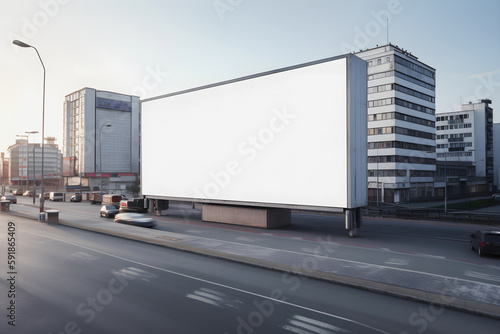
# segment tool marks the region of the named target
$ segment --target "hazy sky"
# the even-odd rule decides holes
[[[46,97],[45,136],[55,136],[62,147],[63,104],[64,96],[85,87],[148,97],[338,55],[355,50],[370,48],[387,43],[386,22],[389,18],[389,41],[409,51],[437,70],[436,110],[441,112],[459,109],[460,101],[492,98],[496,123],[500,121],[500,0],[234,0],[113,0],[0,0],[0,55],[0,152],[6,152],[8,147],[15,143],[16,135],[29,131],[41,131],[43,71],[35,50],[12,46],[12,40],[19,39],[38,48],[46,69]],[[41,134],[36,134],[30,141],[40,142]]]

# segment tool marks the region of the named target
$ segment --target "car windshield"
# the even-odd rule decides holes
[[[104,208],[107,210],[112,210],[117,209],[113,206],[105,206]]]
[[[496,243],[500,243],[500,234],[485,234],[484,239],[485,242]]]

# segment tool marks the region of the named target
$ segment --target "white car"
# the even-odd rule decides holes
[[[148,227],[150,228],[156,226],[156,223],[154,219],[147,216],[147,215],[139,213],[120,213],[115,216],[114,222],[132,225],[144,227]]]

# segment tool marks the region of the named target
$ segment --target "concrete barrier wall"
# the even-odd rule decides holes
[[[291,210],[286,209],[266,208],[245,207],[235,206],[220,205],[204,204],[202,208],[202,220],[204,221],[256,227],[265,228],[276,228],[291,225]]]

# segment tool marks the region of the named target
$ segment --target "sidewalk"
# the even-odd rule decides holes
[[[332,253],[331,246],[326,242],[317,244],[320,251],[313,253],[320,255],[306,254],[252,245],[245,245],[227,241],[215,240],[207,238],[113,223],[112,221],[92,221],[67,214],[61,213],[59,224],[162,246],[225,259],[280,271],[328,281],[404,298],[430,303],[433,307],[440,306],[483,315],[500,319],[500,286],[496,285],[408,270],[332,258],[328,253]],[[38,207],[12,205],[10,211],[1,213],[38,220]]]

